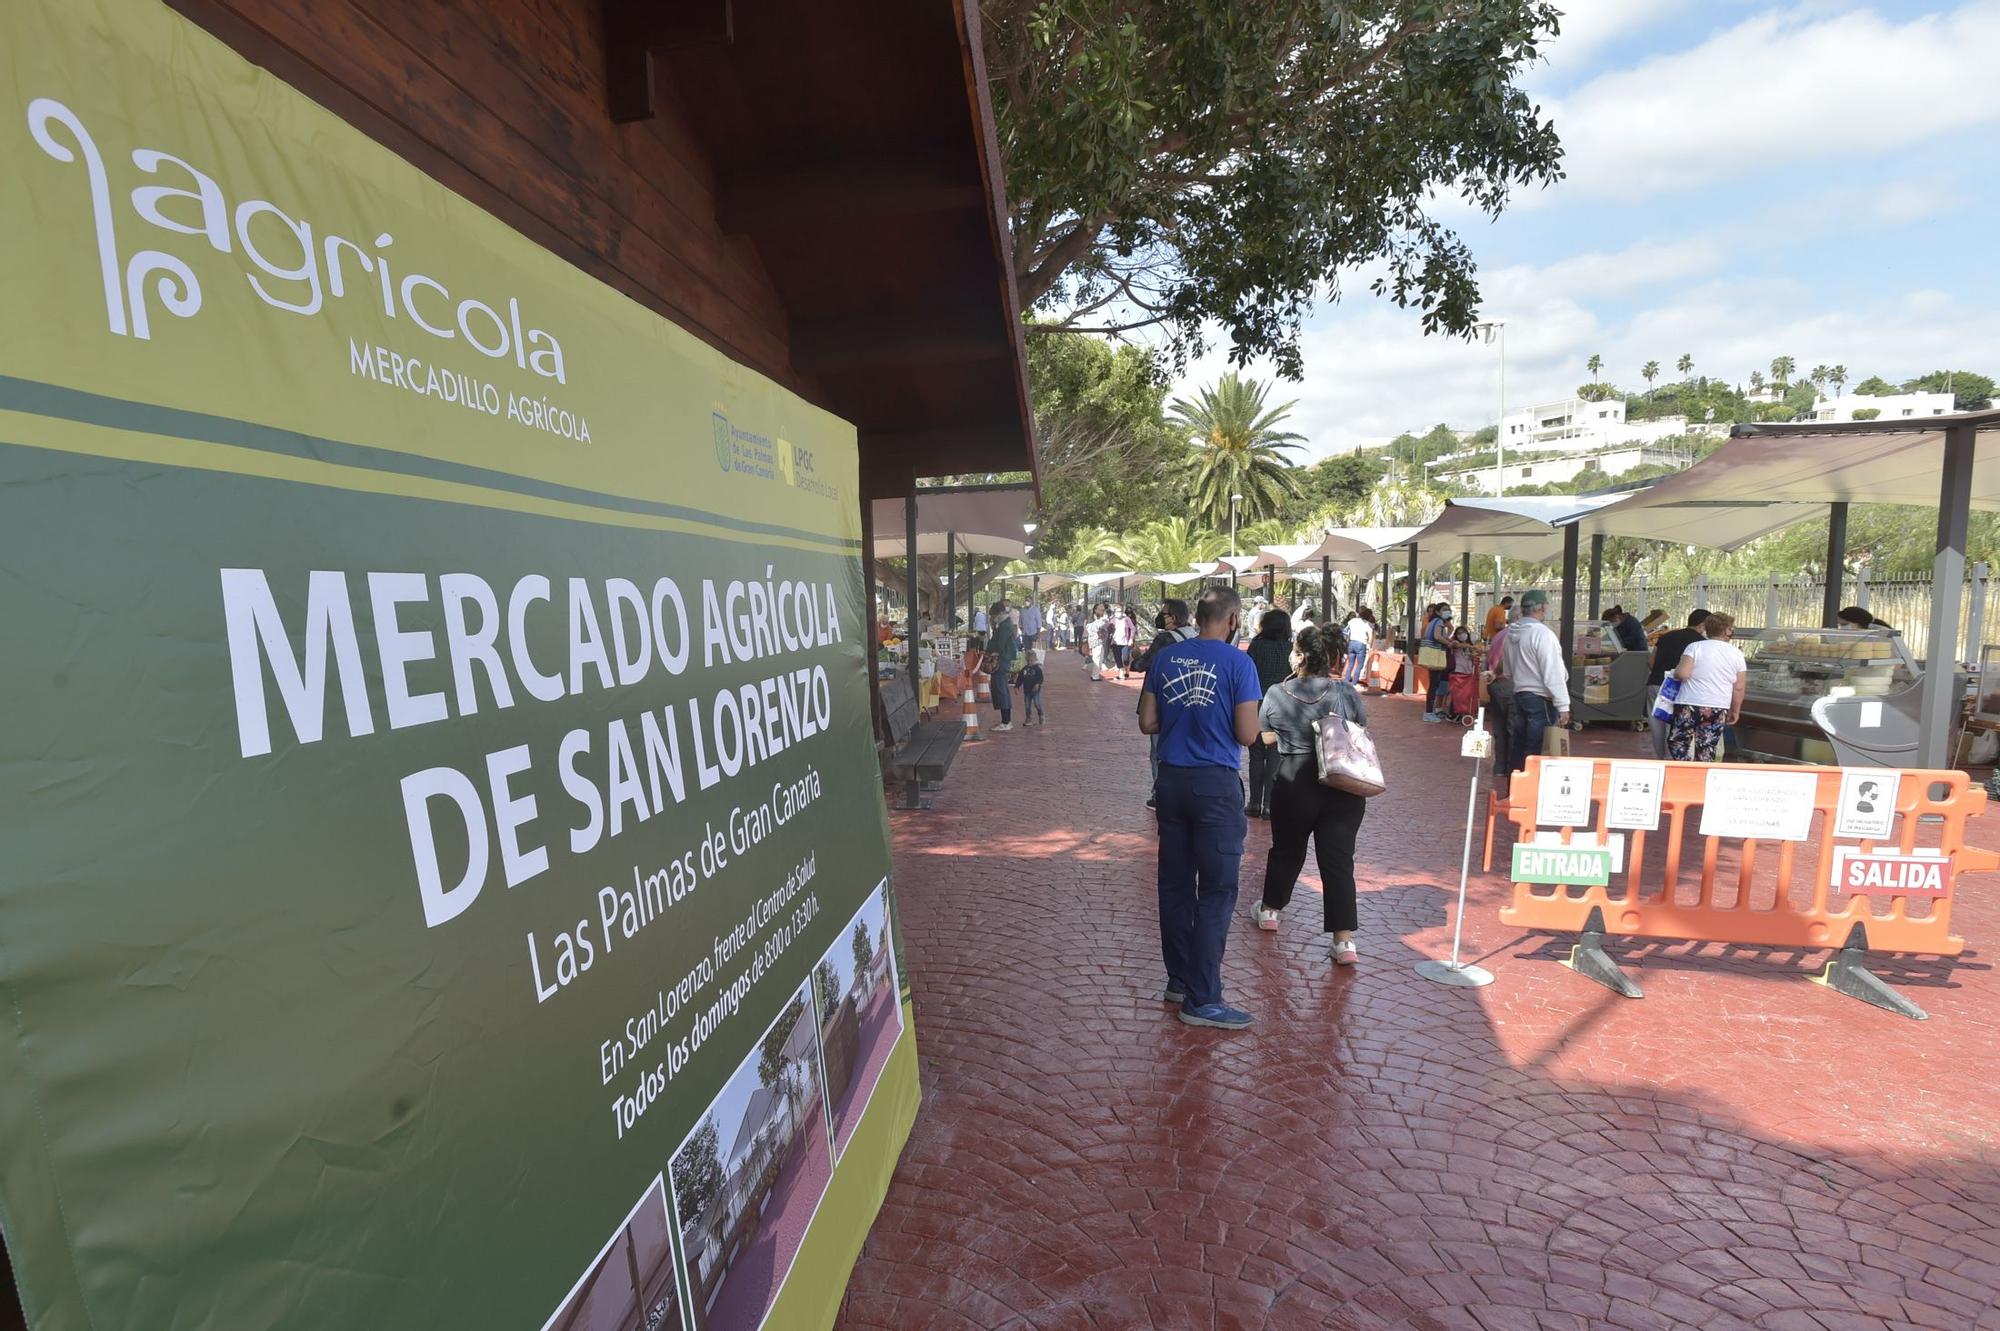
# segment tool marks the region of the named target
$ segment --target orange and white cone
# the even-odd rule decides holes
[[[979,725],[979,712],[973,689],[966,689],[963,694],[961,702],[964,722],[964,741],[969,742],[983,740]]]
[[[977,698],[979,703],[990,705],[991,700],[990,683],[990,675],[982,673],[977,678]]]

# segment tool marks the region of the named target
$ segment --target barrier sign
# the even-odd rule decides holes
[[[829,1327],[918,1106],[917,1062],[895,954],[886,818],[870,726],[855,430],[560,261],[244,60],[156,0],[8,0],[0,26],[0,568],[7,570],[0,745],[0,1216],[31,1327],[207,1331],[745,1331]]]
[[[1612,853],[1609,849],[1586,846],[1555,847],[1518,844],[1513,848],[1512,879],[1518,883],[1552,885],[1607,886],[1612,872]]]
[[[1915,853],[1909,854],[1881,851],[1868,852],[1856,847],[1836,846],[1832,858],[1832,887],[1852,895],[1881,894],[1941,898],[1952,894],[1953,872],[1950,857],[1940,854]]]

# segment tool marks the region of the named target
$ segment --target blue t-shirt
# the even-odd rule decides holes
[[[1143,688],[1156,696],[1160,723],[1158,754],[1161,764],[1182,767],[1238,767],[1242,747],[1235,738],[1234,711],[1239,704],[1260,701],[1262,694],[1256,670],[1248,655],[1230,642],[1196,638],[1159,649],[1153,659]]]

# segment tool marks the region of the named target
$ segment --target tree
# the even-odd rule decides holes
[[[671,1167],[677,1209],[683,1224],[690,1223],[705,1213],[720,1194],[724,1181],[719,1135],[713,1117],[706,1117],[674,1158]]]
[[[1063,564],[1075,558],[1079,534],[1086,526],[1127,527],[1176,511],[1183,501],[1170,484],[1172,466],[1186,449],[1165,420],[1167,387],[1151,355],[1134,346],[1115,347],[1100,338],[1071,333],[1050,333],[1028,339],[1029,372],[1043,470],[1036,542],[1039,561]]]
[[[760,1043],[759,1079],[766,1088],[774,1088],[782,1084],[788,1085],[793,1069],[792,1061],[785,1056],[785,1050],[804,1011],[804,997],[795,993]]]
[[[1359,453],[1349,453],[1326,458],[1295,473],[1296,491],[1279,515],[1296,525],[1316,514],[1346,508],[1360,501],[1382,478],[1385,470],[1380,462]]]
[[[1186,516],[1175,516],[1153,521],[1131,532],[1110,537],[1104,548],[1111,562],[1118,566],[1144,572],[1183,572],[1196,564],[1212,563],[1228,551],[1227,535],[1211,531],[1196,529]]]
[[[1853,411],[1851,415],[1852,419],[1858,421],[1872,420],[1878,418],[1881,413],[1880,408],[1860,408]]]
[[[1773,359],[1770,366],[1772,381],[1780,390],[1785,389],[1795,368],[1795,360],[1790,356],[1780,356]]]
[[[1898,391],[1894,385],[1878,376],[1870,376],[1856,385],[1856,395],[1887,396],[1893,395]]]
[[[1693,368],[1693,359],[1691,354],[1683,353],[1678,359],[1676,363],[1677,370],[1684,379],[1690,376]]]
[[[1905,382],[1900,390],[1904,392],[1952,393],[1954,400],[1954,411],[1982,410],[1991,405],[1995,389],[1994,380],[1989,377],[1965,371],[1940,370]]]
[[[1221,525],[1230,521],[1231,494],[1244,497],[1237,516],[1251,520],[1275,512],[1293,492],[1292,467],[1286,455],[1300,447],[1304,436],[1278,428],[1296,403],[1265,407],[1270,386],[1226,372],[1214,387],[1201,389],[1194,400],[1176,399],[1170,408],[1170,418],[1192,445],[1179,472],[1195,513]]]
[[[813,971],[819,1009],[823,1014],[831,1014],[841,1001],[837,973],[829,960],[822,959]]]
[[[1829,371],[1829,379],[1833,386],[1835,396],[1840,395],[1848,377],[1847,367],[1843,364],[1835,364]]]
[[[1561,152],[1553,127],[1520,86],[1559,16],[1549,0],[1441,0],[1356,7],[1313,0],[990,0],[981,8],[986,61],[1009,190],[1015,275],[1024,300],[1078,329],[1164,328],[1178,357],[1200,347],[1206,323],[1226,331],[1235,363],[1269,355],[1286,378],[1300,377],[1299,323],[1314,301],[1339,290],[1340,274],[1366,262],[1384,268],[1374,290],[1421,312],[1425,331],[1469,332],[1480,299],[1469,247],[1431,214],[1440,197],[1460,197],[1496,217],[1515,191],[1559,180]]]
[[[1813,386],[1817,393],[1823,395],[1825,386],[1831,374],[1831,368],[1823,363],[1815,366],[1808,376],[1808,380]]]
[[[1592,377],[1592,384],[1599,382],[1603,361],[1601,354],[1594,354],[1586,361],[1586,366]]]
[[[875,948],[866,921],[856,920],[850,941],[856,976],[859,978],[867,972],[874,956]]]
[[[1650,399],[1653,381],[1660,375],[1660,363],[1656,360],[1648,360],[1642,368],[1642,377],[1649,383],[1648,396]]]
[[[1762,372],[1753,370],[1749,377],[1750,392],[1755,393],[1761,392],[1764,386],[1764,378]]]

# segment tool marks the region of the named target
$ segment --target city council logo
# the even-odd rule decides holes
[[[725,472],[731,471],[734,458],[733,433],[729,420],[719,409],[711,412],[712,430],[716,456],[721,469]]]

